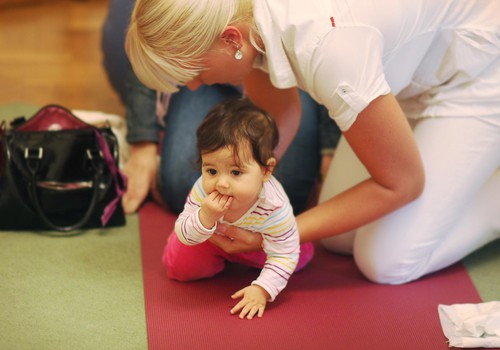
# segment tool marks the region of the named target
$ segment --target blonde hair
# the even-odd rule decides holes
[[[251,23],[253,12],[253,0],[137,0],[132,15],[126,39],[126,51],[136,76],[147,86],[158,91],[176,92],[179,85],[184,85],[199,75],[202,69],[200,57],[208,51],[220,36],[228,25],[242,23]]]

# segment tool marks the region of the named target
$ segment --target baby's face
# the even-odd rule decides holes
[[[205,192],[208,194],[214,191],[234,198],[231,205],[231,210],[236,210],[244,208],[250,208],[256,201],[262,189],[263,184],[266,179],[266,168],[257,163],[252,156],[249,145],[239,150],[239,164],[235,159],[232,147],[224,147],[213,152],[202,155],[202,184]]]

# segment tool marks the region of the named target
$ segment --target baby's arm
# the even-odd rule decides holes
[[[251,319],[256,315],[261,318],[264,313],[267,301],[273,301],[279,293],[287,285],[288,279],[294,271],[298,261],[300,252],[300,247],[297,238],[297,244],[294,239],[290,239],[291,242],[286,243],[284,249],[292,249],[291,253],[284,254],[280,253],[272,252],[268,248],[275,243],[268,243],[265,250],[268,255],[265,265],[258,279],[252,282],[252,284],[238,291],[231,296],[232,299],[242,299],[230,310],[231,314],[239,313],[239,318],[244,318]],[[266,247],[266,237],[264,238],[264,245]]]
[[[263,248],[267,255],[267,259],[264,267],[259,276],[251,285],[240,290],[232,295],[233,299],[243,298],[231,309],[231,314],[239,313],[240,318],[252,319],[256,315],[262,318],[266,305],[267,301],[273,301],[276,297],[286,286],[289,278],[295,270],[298,262],[300,251],[300,245],[299,236],[295,219],[291,213],[291,207],[278,209],[279,214],[271,216],[262,226]]]
[[[232,197],[227,196],[220,193],[216,191],[214,191],[204,198],[201,204],[201,207],[199,211],[199,219],[201,223],[205,228],[210,229],[214,227],[219,219],[224,216],[229,209],[231,205],[232,201]]]
[[[175,231],[180,241],[184,244],[189,245],[193,245],[202,243],[212,236],[216,228],[215,223],[208,225],[200,220],[200,213],[202,209],[204,200],[208,197],[203,190],[200,178],[193,187],[187,199],[183,210],[177,219],[175,225]]]
[[[266,290],[270,296],[270,301],[274,301],[277,295],[286,287],[289,278],[294,272],[298,262],[300,254],[300,239],[295,218],[291,210],[291,206],[288,205],[278,210],[265,222],[265,226],[262,232],[263,242],[263,248],[267,256],[265,264],[258,278],[251,285],[258,285]]]
[[[284,254],[270,254],[266,251],[268,256],[260,275],[256,280],[252,282],[252,285],[258,285],[267,291],[270,296],[269,301],[274,301],[277,296],[286,286],[297,265],[300,253],[300,246],[296,251]]]
[[[232,299],[237,299],[242,298],[230,311],[231,314],[235,314],[239,312],[239,318],[242,319],[246,317],[248,319],[252,319],[256,315],[261,318],[265,310],[266,304],[267,301],[270,297],[269,293],[263,288],[257,285],[251,285],[238,291],[231,296]]]

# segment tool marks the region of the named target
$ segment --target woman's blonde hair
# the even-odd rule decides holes
[[[137,0],[132,14],[125,45],[127,54],[137,77],[147,86],[156,90],[170,92],[178,91],[178,85],[184,85],[198,76],[202,69],[200,57],[207,52],[220,36],[228,25],[242,23],[252,23],[253,0]]]

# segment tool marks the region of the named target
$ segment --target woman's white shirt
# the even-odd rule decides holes
[[[376,97],[391,92],[397,96],[409,117],[432,116],[456,116],[500,114],[500,93],[485,94],[483,90],[492,88],[492,80],[499,81],[496,77],[473,89],[466,88],[473,80],[481,80],[491,65],[500,64],[500,2],[495,0],[450,0],[446,1],[424,0],[311,0],[307,1],[287,0],[254,0],[254,13],[256,24],[265,47],[265,54],[258,67],[269,73],[271,81],[278,88],[300,87],[306,91],[317,101],[327,107],[331,116],[343,131],[348,130],[360,112]],[[470,103],[472,99],[482,103]]]

